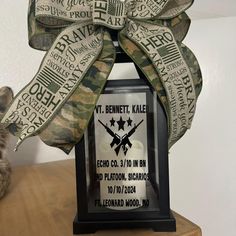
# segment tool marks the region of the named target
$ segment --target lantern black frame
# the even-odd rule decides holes
[[[169,232],[176,231],[176,222],[170,209],[169,188],[169,178],[168,155],[168,133],[166,116],[162,105],[157,98],[157,118],[158,122],[157,127],[158,131],[157,136],[159,176],[159,211],[141,211],[137,212],[131,211],[93,212],[89,212],[88,205],[87,190],[85,154],[85,143],[84,136],[75,148],[76,160],[76,178],[77,186],[76,184],[77,196],[77,214],[74,220],[73,229],[74,234],[93,233],[100,229],[127,228],[151,228],[155,231]],[[141,71],[136,66],[140,79],[130,80],[126,80],[108,81],[105,87],[104,93],[112,93],[112,90],[119,88],[125,87],[128,91],[135,87],[139,87],[143,91],[151,90],[149,85]],[[127,62],[132,62],[130,58],[122,51],[117,52],[116,62],[120,63]],[[90,127],[93,122],[93,118],[88,128]],[[153,117],[148,117],[149,121]],[[136,89],[135,92],[139,90]]]

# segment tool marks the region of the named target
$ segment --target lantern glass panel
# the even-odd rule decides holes
[[[160,212],[159,185],[158,128],[157,107],[157,95],[145,84],[140,80],[133,80],[131,81],[110,81],[97,103],[95,111],[84,137],[86,172],[87,200],[88,208],[88,213],[133,212],[153,211]]]

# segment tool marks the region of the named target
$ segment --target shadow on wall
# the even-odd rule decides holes
[[[14,152],[15,145],[17,141],[17,138],[13,136],[11,136],[8,144],[7,157],[13,166],[26,165],[32,165],[36,163],[37,163],[37,157],[38,147],[40,140],[34,137],[26,140],[24,142],[19,148],[17,152]]]

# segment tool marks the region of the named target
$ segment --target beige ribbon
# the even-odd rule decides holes
[[[115,30],[120,30],[145,53],[153,65],[165,90],[168,103],[167,113],[169,126],[169,146],[177,141],[186,129],[190,127],[195,112],[196,102],[196,95],[192,75],[172,32],[168,27],[160,24],[160,20],[173,18],[181,13],[191,6],[193,0],[129,0],[125,1],[117,0],[36,0],[31,2],[30,11],[34,10],[35,22],[45,30],[42,35],[38,34],[38,37],[32,38],[31,45],[37,48],[46,49],[48,43],[52,40],[51,32],[61,31],[48,51],[35,77],[23,90],[19,92],[1,121],[6,126],[17,126],[18,146],[27,138],[38,134],[48,125],[82,81],[87,71],[96,60],[103,48],[103,33],[106,27]]]

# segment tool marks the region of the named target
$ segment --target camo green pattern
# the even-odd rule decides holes
[[[102,91],[115,61],[115,49],[112,41],[108,32],[104,32],[104,46],[102,51],[99,57],[91,67],[83,79],[81,83],[73,94],[67,101],[60,111],[45,129],[39,135],[43,142],[45,142],[47,145],[57,147],[63,150],[64,152],[69,153],[75,144],[78,143],[87,127],[92,115],[99,96]]]
[[[124,31],[119,32],[119,43],[122,48],[127,54],[135,63],[142,71],[150,83],[157,92],[157,94],[163,105],[166,112],[168,116],[168,104],[167,100],[166,93],[158,75],[153,65],[149,59],[143,52],[143,51],[138,48],[138,46],[125,36]]]
[[[166,113],[168,120],[169,124],[169,112],[168,103],[165,90],[163,86],[159,76],[150,60],[142,50],[138,46],[125,36],[125,32],[124,30],[119,33],[119,41],[120,45],[125,52],[129,55],[136,64],[142,71],[152,86],[157,92],[157,94],[163,106]],[[201,91],[202,87],[202,76],[201,72],[200,67],[196,58],[192,52],[183,44],[180,41],[178,44],[183,56],[188,65],[190,69],[195,87],[196,95],[198,97]],[[185,129],[179,136],[177,141],[183,136],[187,129]],[[170,148],[175,143],[171,143],[169,147]],[[169,126],[170,128],[170,123]]]
[[[65,27],[55,27],[55,28],[44,26],[46,25],[41,24],[36,20],[35,15],[35,2],[34,0],[30,0],[30,2],[28,12],[28,34],[29,44],[32,48],[45,51],[49,50],[55,40]]]
[[[174,36],[176,41],[183,41],[188,32],[191,22],[191,21],[187,14],[185,12],[173,18],[169,19],[157,19],[150,21],[154,24],[168,27],[172,32]],[[145,21],[148,23],[150,23],[149,19]],[[143,22],[145,22],[144,20]]]
[[[1,87],[0,90],[0,119],[1,121],[1,117],[5,114],[4,113],[7,109],[13,98],[13,94],[12,90],[8,87]]]
[[[182,42],[187,34],[191,23],[191,21],[187,14],[185,13],[183,13],[178,16],[171,19],[162,20],[159,22],[163,25],[168,27],[172,32],[174,36],[176,41]]]

